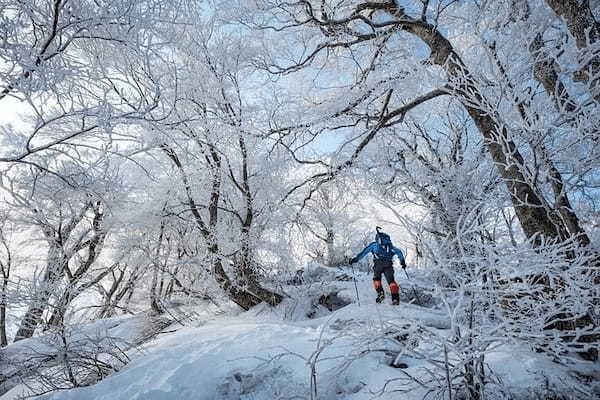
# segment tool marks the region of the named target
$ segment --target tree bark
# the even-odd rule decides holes
[[[0,305],[0,347],[4,347],[8,345],[8,342],[6,332],[6,309],[7,305],[6,296],[6,292],[8,283],[8,279],[3,279],[2,287],[2,291]]]
[[[569,113],[574,112],[577,108],[577,104],[570,96],[565,86],[558,76],[556,63],[544,50],[544,45],[541,33],[538,33],[529,47],[531,54],[534,59],[533,72],[534,77],[539,83],[543,85],[547,93],[553,100],[558,111]]]
[[[577,108],[576,104],[569,94],[565,86],[559,78],[556,64],[544,50],[542,36],[539,32],[530,46],[530,50],[534,59],[533,73],[534,77],[539,83],[543,85],[548,95],[554,100],[555,106],[558,112],[566,111],[568,113],[574,112]],[[543,143],[541,143],[537,151],[540,155],[548,170],[550,182],[555,196],[555,208],[557,208],[565,224],[571,235],[575,236],[581,245],[585,247],[590,244],[590,240],[585,231],[581,226],[579,219],[575,213],[565,190],[562,174],[558,170],[550,158]],[[521,115],[524,121],[528,123],[524,110],[520,109]]]
[[[152,270],[152,274],[150,290],[150,306],[152,311],[157,315],[163,314],[165,311],[160,303],[159,296],[160,298],[160,290],[157,289],[158,283],[158,272],[161,268],[160,263],[161,250],[164,238],[165,222],[164,220],[161,220],[158,241],[154,254],[154,259],[151,264]],[[163,215],[166,205],[166,203],[163,207]]]
[[[114,280],[109,290],[104,294],[104,303],[101,310],[98,314],[99,318],[104,318],[113,316],[115,310],[119,303],[128,293],[132,293],[136,283],[143,274],[140,270],[139,266],[132,271],[124,287],[120,287],[125,275],[125,268],[119,273],[118,277],[113,275]]]
[[[22,318],[21,322],[14,339],[14,342],[24,339],[32,337],[41,320],[41,318],[48,305],[49,299],[54,293],[54,287],[63,276],[62,272],[66,266],[67,261],[63,255],[59,244],[51,242],[51,246],[48,252],[48,263],[42,284],[42,288],[41,292],[36,294],[25,314]]]
[[[595,44],[600,38],[600,24],[595,18],[589,4],[589,0],[546,0],[546,2],[560,18],[564,19],[570,32],[575,39],[576,45],[580,50],[587,48],[588,45]],[[589,61],[585,64],[580,72],[576,74],[575,80],[586,82],[590,79],[590,75],[594,77],[592,88],[596,86],[600,80],[598,76],[600,72],[600,55],[598,54],[591,57]],[[596,100],[600,99],[600,94],[596,94]]]
[[[8,345],[6,330],[6,312],[8,304],[7,297],[7,292],[11,269],[12,263],[12,254],[10,248],[2,230],[3,226],[0,226],[0,240],[6,252],[6,260],[0,260],[0,270],[2,278],[2,286],[0,296],[0,347],[4,347]]]
[[[326,236],[327,258],[326,257],[327,266],[330,267],[335,267],[336,260],[335,259],[335,255],[334,240],[335,236],[334,232],[330,229],[327,229]]]

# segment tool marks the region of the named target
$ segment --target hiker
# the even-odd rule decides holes
[[[377,293],[376,302],[381,303],[385,297],[385,295],[381,280],[382,274],[385,276],[389,286],[392,298],[392,305],[399,305],[399,285],[394,281],[393,256],[397,255],[400,261],[402,268],[405,269],[406,265],[403,253],[397,248],[393,246],[391,239],[389,235],[381,231],[381,227],[376,227],[376,232],[375,241],[370,244],[357,255],[349,260],[350,265],[356,263],[370,252],[372,252],[374,264],[373,268],[374,272],[373,280],[375,289]]]

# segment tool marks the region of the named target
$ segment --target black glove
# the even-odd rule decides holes
[[[354,264],[358,262],[358,259],[355,257],[349,259],[349,263],[350,265]]]
[[[401,264],[402,268],[405,269],[406,269],[407,266],[406,265],[405,261],[402,261]]]

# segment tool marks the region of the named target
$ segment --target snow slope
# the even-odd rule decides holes
[[[59,393],[48,397],[54,399],[98,400],[103,399],[151,399],[155,400],[178,399],[264,399],[287,398],[297,395],[301,398],[308,397],[310,392],[311,361],[315,361],[318,398],[337,398],[362,399],[371,398],[370,388],[365,391],[362,382],[369,382],[373,385],[382,385],[394,376],[396,370],[386,366],[385,354],[376,353],[348,366],[343,374],[338,373],[351,360],[356,339],[363,336],[365,330],[376,331],[381,319],[387,322],[403,320],[401,312],[391,306],[366,305],[361,308],[353,305],[334,313],[331,317],[299,323],[283,323],[279,319],[252,316],[220,318],[196,328],[185,328],[172,335],[159,338],[147,350],[145,354],[134,361],[124,370],[92,387]],[[407,316],[414,316],[416,307],[406,307]],[[439,322],[435,315],[429,315],[431,319]]]
[[[450,321],[442,311],[404,303],[397,307],[386,304],[375,305],[368,277],[364,276],[359,283],[360,305],[354,303],[331,313],[323,311],[314,319],[302,318],[310,305],[291,298],[275,309],[260,307],[239,315],[224,315],[160,336],[146,346],[124,369],[93,386],[46,395],[43,399],[62,400],[113,400],[228,399],[258,400],[281,399],[339,399],[358,400],[378,398],[383,399],[422,399],[430,390],[424,385],[415,384],[415,379],[427,379],[430,360],[417,354],[428,354],[433,344],[418,341],[424,328],[442,336],[449,333]],[[488,355],[490,366],[496,375],[513,388],[519,388],[525,396],[529,387],[544,385],[542,371],[558,377],[568,377],[569,370],[528,349],[500,348]],[[355,297],[353,282],[337,282],[288,289],[306,293],[300,299],[314,298],[311,293],[338,288],[340,296]],[[394,340],[388,332],[403,332],[407,335],[401,340]],[[408,365],[405,369],[393,368],[392,364],[399,361]],[[11,398],[18,394],[16,389],[2,399]],[[590,365],[590,374],[599,367]]]

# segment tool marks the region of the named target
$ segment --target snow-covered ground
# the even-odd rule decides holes
[[[144,346],[142,352],[131,353],[132,360],[126,367],[93,386],[48,394],[44,399],[61,400],[114,400],[229,399],[258,400],[281,399],[421,399],[431,392],[432,384],[427,384],[435,367],[430,356],[436,353],[435,344],[421,339],[426,331],[428,337],[449,335],[450,320],[442,309],[422,307],[404,302],[399,306],[375,303],[369,275],[360,275],[358,286],[361,303],[357,304],[354,283],[349,281],[286,288],[291,297],[277,308],[259,307],[247,313],[230,313],[203,317],[187,327],[173,325]],[[545,356],[523,348],[503,346],[488,353],[486,357],[490,370],[510,390],[527,398],[528,389],[544,386],[546,378],[552,381],[570,380],[571,369],[554,363]],[[339,290],[339,297],[352,301],[350,305],[331,312],[315,304],[315,294],[326,292]],[[578,372],[598,376],[600,368],[598,363],[577,364]],[[16,387],[0,399],[16,399],[24,388]],[[405,293],[410,293],[410,283],[398,276]],[[407,368],[393,367],[401,363]]]

